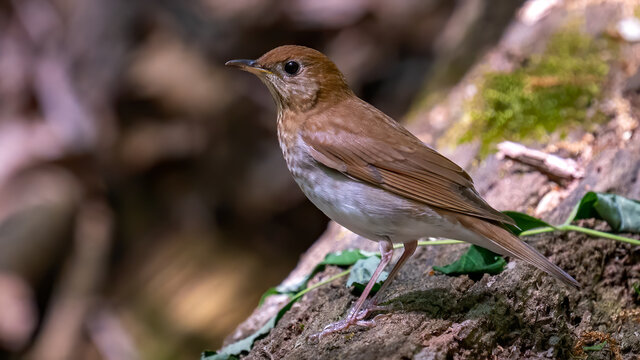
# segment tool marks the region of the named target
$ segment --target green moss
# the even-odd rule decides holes
[[[555,34],[543,54],[531,57],[526,65],[510,73],[487,73],[481,82],[478,93],[470,103],[471,107],[464,131],[457,131],[460,143],[477,139],[481,140],[480,156],[484,156],[492,150],[496,143],[505,139],[517,141],[532,140],[543,140],[551,133],[557,131],[563,132],[570,126],[596,120],[587,115],[587,110],[592,103],[601,93],[601,87],[609,70],[607,62],[607,46],[574,30],[569,30]]]

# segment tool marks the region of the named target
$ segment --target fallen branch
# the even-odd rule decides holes
[[[528,148],[521,144],[507,141],[497,144],[499,151],[497,155],[500,160],[505,157],[532,167],[548,176],[552,180],[558,182],[580,178],[584,177],[584,171],[574,160],[562,158],[558,156],[546,153],[541,151]]]

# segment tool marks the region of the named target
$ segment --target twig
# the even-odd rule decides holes
[[[585,173],[574,160],[562,158],[558,156],[546,153],[541,151],[528,148],[523,145],[512,142],[506,141],[498,144],[499,153],[497,158],[504,158],[506,157],[518,162],[531,166],[550,177],[554,181],[559,182],[565,180],[570,180],[583,177]]]

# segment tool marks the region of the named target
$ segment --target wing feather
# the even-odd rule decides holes
[[[471,177],[460,167],[423,143],[413,135],[378,110],[364,102],[360,102],[359,106],[363,109],[363,114],[371,123],[365,125],[343,122],[344,117],[353,116],[353,113],[346,113],[339,108],[316,117],[309,117],[299,130],[299,134],[304,142],[310,147],[311,156],[317,161],[351,177],[388,190],[398,195],[438,208],[476,217],[505,223],[514,224],[512,219],[494,209],[481,198],[475,189]]]

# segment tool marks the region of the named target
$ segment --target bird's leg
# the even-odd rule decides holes
[[[359,320],[363,320],[369,312],[376,309],[371,309],[371,305],[376,305],[367,301],[367,297],[377,282],[380,275],[392,258],[394,249],[393,248],[393,244],[389,241],[384,241],[379,243],[381,255],[381,260],[379,264],[360,297],[350,311],[347,319],[352,318]],[[385,281],[381,287],[380,290],[384,289],[384,284],[388,283],[390,276]],[[363,310],[363,305],[366,305]]]
[[[364,320],[370,311],[388,310],[388,306],[379,306],[378,303],[380,294],[389,286],[401,268],[405,263],[414,253],[417,247],[417,240],[405,243],[404,244],[404,251],[389,275],[375,295],[364,303],[364,308],[357,317],[360,319],[356,324],[363,326],[375,326],[375,318],[371,320]]]
[[[365,320],[366,316],[372,311],[385,309],[377,305],[378,297],[389,285],[393,280],[400,269],[405,263],[414,253],[417,247],[417,240],[404,243],[404,251],[380,289],[372,299],[367,300],[368,295],[377,281],[379,276],[391,259],[393,254],[393,244],[389,241],[384,241],[380,242],[381,261],[375,271],[362,294],[350,311],[346,319],[329,325],[323,329],[323,331],[312,336],[318,338],[345,329],[352,325],[371,326],[375,325],[374,320]]]
[[[386,266],[390,261],[393,255],[393,244],[388,240],[384,241],[380,241],[379,243],[381,255],[381,260],[379,264],[365,288],[363,292],[355,304],[350,311],[346,319],[331,324],[327,326],[319,333],[312,335],[312,337],[317,338],[345,329],[352,325],[357,324],[364,319],[370,310],[369,308],[361,309],[373,287],[376,283],[378,278]]]
[[[393,280],[401,268],[405,263],[415,252],[417,248],[418,241],[416,240],[402,244],[404,245],[404,250],[401,256],[393,268],[391,272],[378,291],[367,303],[367,308],[377,306],[379,298],[379,294],[383,292]]]

